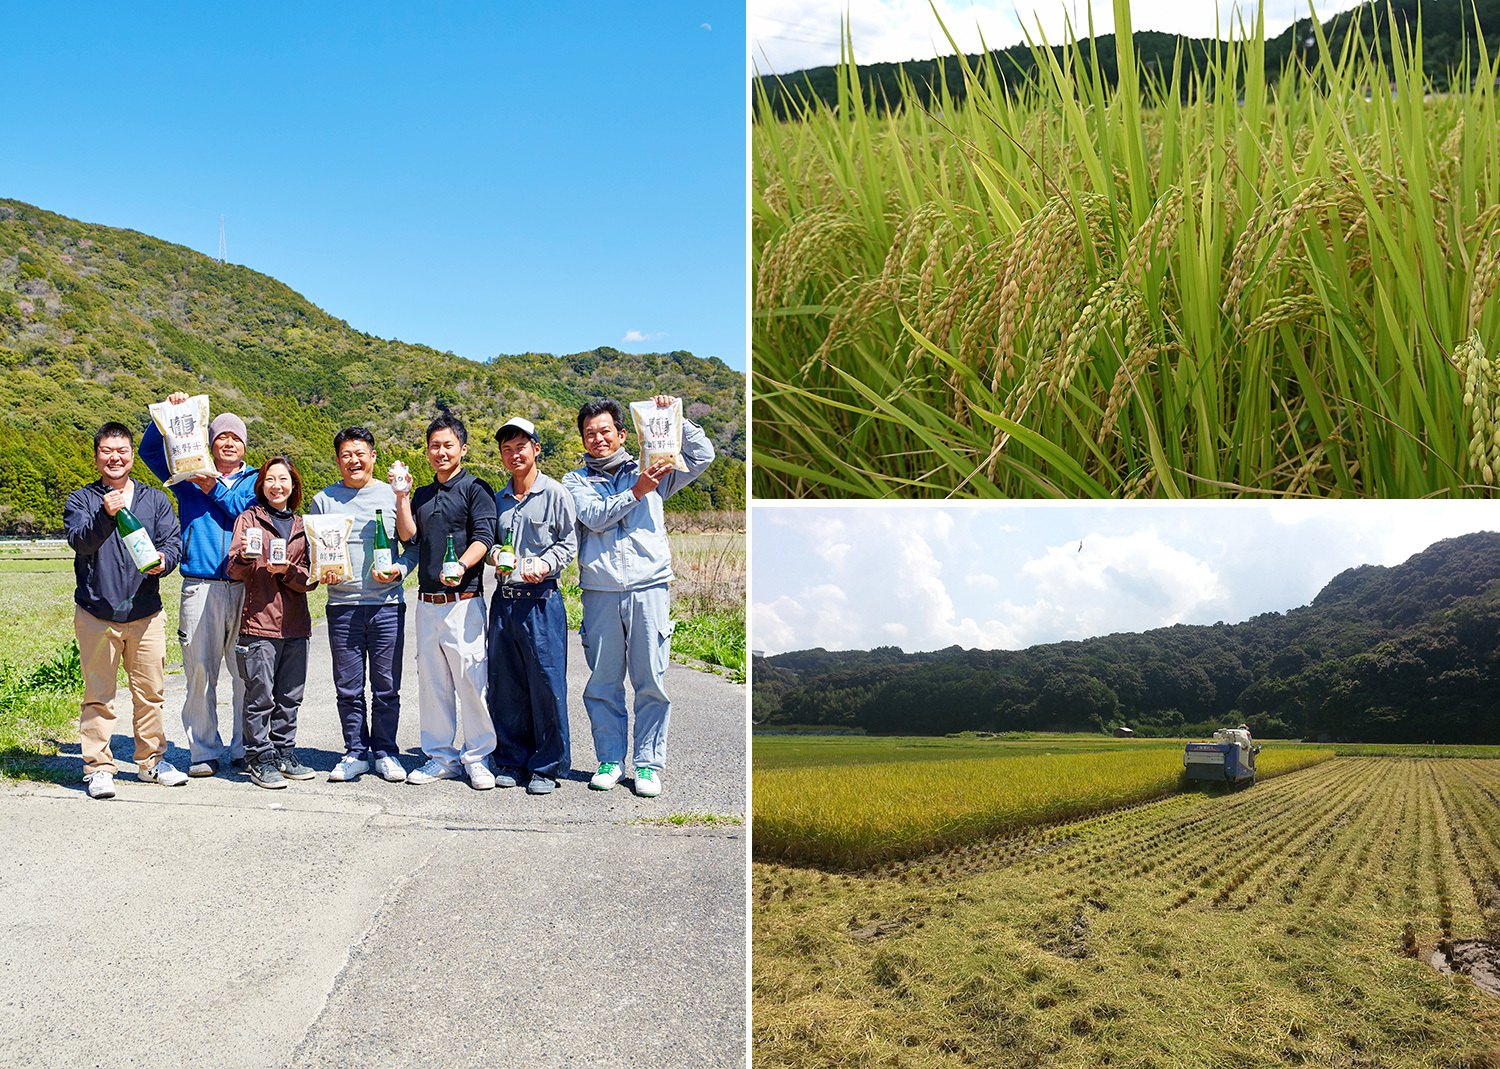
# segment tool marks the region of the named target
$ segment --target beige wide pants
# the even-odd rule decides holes
[[[84,683],[84,696],[80,713],[80,743],[86,774],[98,770],[117,771],[110,747],[116,715],[111,706],[116,693],[119,666],[123,663],[134,705],[135,764],[144,769],[152,768],[167,752],[167,741],[163,726],[164,670],[166,643],[163,611],[133,622],[119,623],[97,619],[80,607],[75,607],[75,628]]]

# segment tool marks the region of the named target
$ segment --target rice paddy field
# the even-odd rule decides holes
[[[1472,1067],[1500,1065],[1500,1002],[1476,983],[1495,962],[1500,934],[1500,761],[1471,757],[1333,757],[1238,791],[1188,791],[1066,822],[1039,822],[992,836],[979,833],[925,856],[842,869],[761,861],[752,866],[754,1062],[758,1066],[1227,1067],[1231,1066]],[[1022,776],[1031,757],[991,759],[993,777]],[[872,762],[870,789],[895,793],[885,778],[902,765]],[[932,792],[964,796],[973,782],[940,778]],[[1109,765],[1124,750],[1067,757]],[[764,775],[755,774],[757,857]]]
[[[1037,53],[1042,77],[1008,94],[992,70],[968,68],[963,104],[941,89],[928,110],[910,102],[887,111],[863,97],[853,63],[845,65],[837,107],[813,104],[786,122],[760,106],[752,131],[754,493],[769,497],[1057,496],[1092,497],[1490,495],[1500,472],[1500,371],[1492,359],[1500,342],[1500,152],[1494,84],[1498,61],[1474,43],[1485,68],[1469,90],[1433,95],[1421,79],[1421,39],[1393,38],[1390,63],[1356,43],[1333,49],[1319,32],[1309,62],[1266,84],[1262,30],[1243,31],[1190,76],[1186,95],[1135,62],[1127,1],[1115,2],[1118,85],[1094,75],[1087,41]]]

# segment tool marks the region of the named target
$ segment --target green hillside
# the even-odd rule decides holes
[[[607,347],[568,356],[535,353],[501,356],[483,364],[423,346],[372,337],[329,315],[275,279],[136,232],[80,222],[15,200],[0,199],[0,534],[59,533],[62,505],[69,491],[94,478],[90,437],[103,421],[114,419],[139,428],[148,421],[147,406],[178,389],[209,394],[213,412],[232,410],[247,419],[251,462],[276,453],[292,456],[313,488],[336,480],[330,438],[341,427],[362,423],[375,432],[383,457],[407,459],[420,482],[431,479],[422,449],[424,426],[441,409],[451,410],[470,425],[470,467],[497,485],[502,479],[493,432],[505,419],[521,414],[537,423],[543,447],[542,468],[554,477],[578,465],[577,406],[589,399],[612,396],[623,403],[661,393],[683,396],[688,415],[708,431],[721,457],[704,477],[672,500],[675,509],[743,509],[745,440],[744,377],[717,358],[703,359],[686,352],[631,355]],[[134,474],[154,484],[143,464]]]
[[[1500,687],[1500,533],[1480,532],[1440,541],[1395,567],[1359,566],[1332,578],[1309,606],[1263,614],[1238,624],[1186,625],[1040,645],[1016,651],[948,649],[907,655],[895,647],[845,652],[808,650],[756,660],[753,705],[756,722],[858,728],[877,734],[942,734],[966,731],[1095,731],[1127,725],[1140,734],[1177,737],[1244,721],[1258,736],[1370,742],[1500,744],[1494,696]]]

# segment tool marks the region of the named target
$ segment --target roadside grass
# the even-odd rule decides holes
[[[980,839],[1159,799],[1186,789],[1180,743],[1102,752],[1034,753],[1030,755],[882,763],[874,773],[869,765],[828,765],[753,772],[753,854],[756,859],[839,869],[856,869],[956,847]],[[1333,758],[1333,750],[1296,747],[1266,747],[1257,759],[1258,777],[1267,779]]]
[[[752,865],[752,1064],[759,1069],[888,1066],[922,1069],[1070,1067],[1377,1066],[1434,1069],[1494,1065],[1500,1005],[1461,976],[1443,976],[1408,953],[1430,951],[1444,939],[1486,934],[1500,832],[1488,797],[1500,790],[1500,767],[1491,762],[1336,760],[1246,791],[1219,795],[1185,794],[1135,809],[860,876],[761,863]]]
[[[81,681],[27,687],[23,693],[3,689],[74,649],[73,554],[65,544],[24,548],[0,545],[0,659],[0,777],[51,779],[44,759],[55,755],[59,744],[76,741]],[[673,643],[678,652],[726,668],[730,678],[743,683],[745,658],[744,612],[745,568],[743,529],[721,533],[671,534],[675,568],[683,580],[674,585],[674,612],[680,623]],[[167,674],[181,671],[181,648],[176,639],[182,577],[176,570],[159,581],[165,619]],[[560,578],[570,629],[577,630],[582,616],[575,561]],[[310,612],[315,623],[326,617],[327,587],[319,587],[308,595]],[[716,523],[730,524],[743,513],[713,514]],[[123,672],[117,702],[129,701]],[[416,590],[415,574],[404,583],[409,593]]]
[[[865,95],[846,40],[836,108],[816,102],[782,122],[761,98],[752,129],[753,485],[756,497],[914,497],[1465,496],[1490,493],[1500,475],[1500,445],[1489,436],[1500,377],[1493,362],[1500,338],[1500,153],[1496,149],[1498,57],[1470,39],[1480,69],[1470,90],[1431,95],[1423,81],[1420,28],[1407,40],[1392,21],[1388,45],[1366,51],[1354,32],[1336,49],[1315,22],[1306,54],[1271,85],[1265,81],[1263,11],[1200,65],[1183,54],[1169,74],[1136,62],[1128,0],[1113,0],[1115,56],[1094,56],[1094,39],[1067,36],[1061,57],[1037,44],[1038,77],[1020,87],[986,60],[964,69],[965,101],[940,84],[925,111],[909,84],[893,110]]]
[[[664,816],[634,818],[621,823],[636,825],[710,827],[741,826],[745,821],[742,817],[731,815],[724,815],[707,812],[676,812]]]

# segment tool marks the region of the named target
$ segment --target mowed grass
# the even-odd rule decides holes
[[[810,766],[754,771],[752,843],[756,859],[849,869],[916,856],[1021,829],[1157,799],[1183,789],[1182,743],[1090,752],[1046,752],[1047,743],[1033,744],[1033,755]],[[1257,760],[1258,775],[1264,779],[1330,759],[1333,750],[1290,746],[1265,748]]]
[[[1306,1066],[1429,1069],[1492,1066],[1500,1049],[1500,1001],[1477,992],[1465,977],[1442,976],[1402,950],[1429,951],[1439,940],[1496,934],[1495,873],[1500,871],[1500,824],[1493,817],[1500,765],[1492,761],[1341,758],[1232,794],[1181,794],[1155,804],[963,849],[862,877],[761,863],[752,866],[752,1043],[757,1069],[876,1066],[939,1069],[962,1066],[1163,1069]]]
[[[1317,27],[1305,61],[1268,86],[1261,27],[1245,27],[1196,71],[1185,56],[1171,75],[1142,68],[1132,49],[1130,4],[1114,0],[1117,85],[1107,85],[1090,56],[1095,42],[1067,40],[1063,57],[1039,50],[1040,78],[1010,94],[994,69],[966,70],[963,103],[941,88],[926,110],[908,88],[903,106],[887,111],[865,96],[852,63],[842,71],[837,108],[814,104],[788,122],[761,106],[752,131],[754,493],[758,496],[860,497],[1417,496],[1487,494],[1500,478],[1500,438],[1494,432],[1500,385],[1500,324],[1500,173],[1495,58],[1470,45],[1483,65],[1471,90],[1429,95],[1422,80],[1421,42],[1392,33],[1387,61],[1352,35],[1336,50]]]

